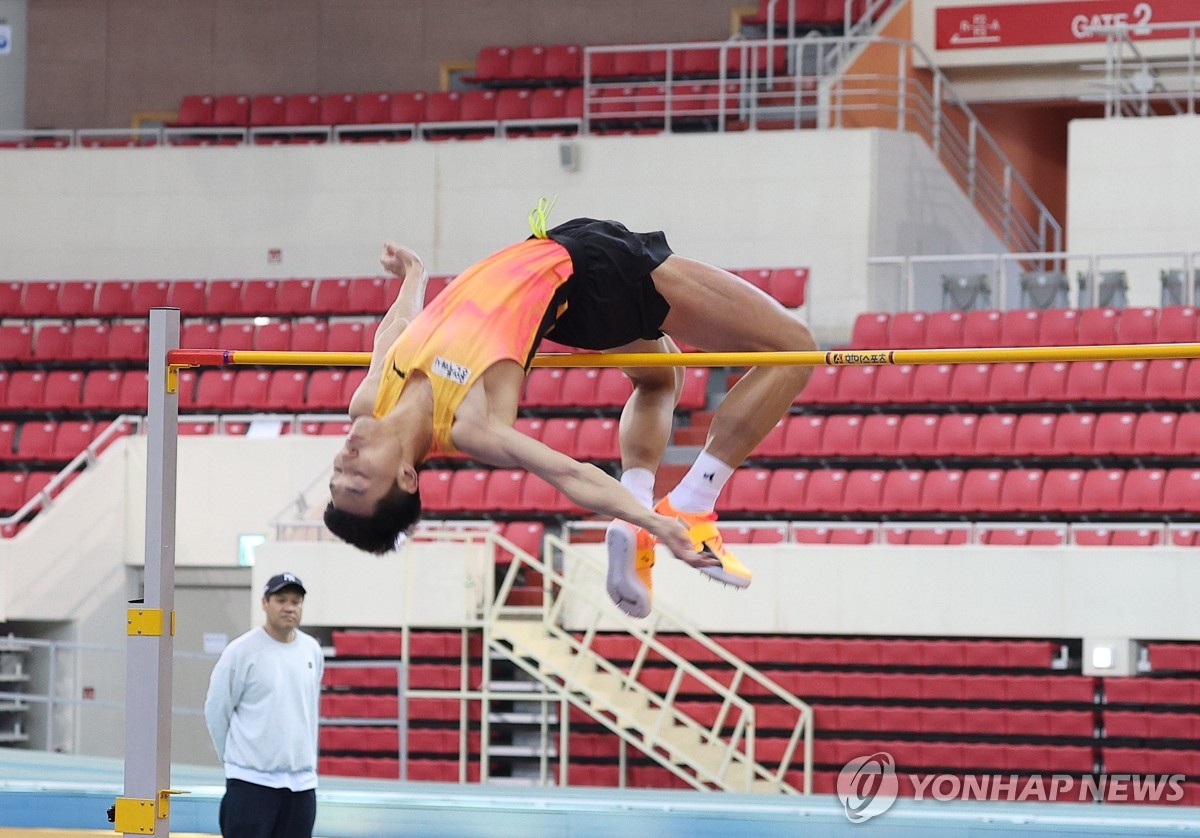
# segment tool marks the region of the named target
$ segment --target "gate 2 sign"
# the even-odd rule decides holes
[[[1137,27],[1154,24],[1197,20],[1200,15],[1200,4],[1192,0],[1055,0],[1051,2],[1015,4],[990,4],[937,7],[935,14],[935,42],[937,51],[944,50],[1101,43],[1105,37],[1087,32],[1089,27],[1127,25],[1131,27],[1130,36],[1138,40],[1187,38],[1187,30],[1138,31]]]

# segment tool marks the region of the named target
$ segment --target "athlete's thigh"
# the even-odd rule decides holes
[[[651,274],[657,290],[668,302],[670,310],[662,326],[664,332],[685,343],[710,351],[745,351],[806,350],[815,348],[811,335],[803,322],[767,294],[741,278],[714,266],[673,254]]]

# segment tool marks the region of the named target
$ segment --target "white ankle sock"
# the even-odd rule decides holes
[[[634,467],[623,472],[620,481],[635,497],[643,506],[650,508],[654,506],[653,493],[656,475],[648,469],[638,467]]]
[[[718,496],[734,469],[703,450],[678,485],[670,492],[668,498],[671,505],[679,511],[705,513],[713,511]]]

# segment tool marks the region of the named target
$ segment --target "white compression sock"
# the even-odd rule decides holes
[[[638,467],[634,467],[623,472],[620,481],[646,509],[654,506],[653,493],[656,475],[648,469]]]
[[[678,485],[669,493],[668,500],[673,507],[682,512],[696,512],[705,513],[713,511],[718,495],[733,472],[733,468],[703,450]]]

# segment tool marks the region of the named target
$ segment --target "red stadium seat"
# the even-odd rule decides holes
[[[999,346],[1036,346],[1039,342],[1041,311],[1034,309],[1019,309],[1004,312],[1002,316],[1002,323]]]
[[[132,284],[131,293],[131,309],[138,316],[147,316],[151,308],[166,306],[171,284],[167,281],[143,280]]]
[[[293,322],[289,347],[290,351],[317,352],[327,351],[328,343],[328,326],[325,320],[306,319]]]
[[[896,444],[896,453],[901,456],[933,457],[940,453],[936,444],[941,418],[935,414],[910,413],[905,415],[901,421]],[[864,439],[867,433],[864,426]]]
[[[1000,494],[1005,475],[1005,471],[998,469],[968,469],[963,474],[959,508],[964,511],[985,512],[994,512],[1006,508],[1001,505]]]
[[[939,311],[931,312],[926,324],[925,345],[931,348],[956,348],[963,345],[964,325],[966,321],[966,316],[962,311]]]
[[[1121,491],[1120,508],[1127,511],[1155,512],[1161,510],[1163,505],[1163,490],[1166,473],[1163,469],[1130,469],[1126,473]]]
[[[1180,413],[1176,426],[1172,446],[1174,454],[1181,456],[1191,456],[1200,450],[1200,414],[1190,413]]]
[[[330,324],[328,330],[328,351],[339,352],[356,352],[369,350],[371,341],[371,333],[361,321],[338,321]]]
[[[252,350],[254,346],[255,325],[249,322],[235,322],[227,321],[222,324],[218,338],[220,342],[219,348],[226,349]]]
[[[539,81],[545,78],[546,47],[538,45],[520,45],[512,49],[509,67],[509,78],[524,81]]]
[[[574,44],[559,44],[547,46],[544,58],[543,74],[545,78],[559,82],[573,82],[582,78],[582,52],[579,46]]]
[[[1122,469],[1100,469],[1089,469],[1084,476],[1078,507],[1085,512],[1122,512],[1122,493],[1126,472]]]
[[[122,376],[117,393],[116,408],[124,413],[144,413],[147,407],[149,387],[149,377],[147,371],[135,370],[128,370]]]
[[[843,469],[822,469],[811,471],[808,476],[803,510],[819,510],[824,512],[839,513],[845,510],[848,492],[847,488],[849,473]],[[773,480],[772,484],[771,501],[775,504]],[[860,477],[859,482],[870,479]]]
[[[267,391],[272,373],[265,370],[242,369],[236,371],[230,398],[229,406],[237,410],[262,410],[268,407]]]
[[[8,325],[0,325],[0,361],[23,361],[31,359],[33,355],[33,343],[34,331],[33,326],[10,324]]]
[[[167,306],[179,308],[182,317],[192,317],[204,315],[207,311],[207,286],[204,280],[177,280],[169,283],[166,301]]]
[[[810,471],[803,469],[782,468],[771,471],[765,501],[768,512],[801,512],[813,508],[807,500]],[[831,479],[831,472],[818,472],[824,475],[818,491],[822,496],[822,502],[833,498],[836,491],[835,505],[839,506],[844,483],[845,471],[840,471],[836,479]]]
[[[59,424],[55,434],[53,454],[55,459],[70,460],[85,450],[95,437],[99,430],[94,423],[86,420],[68,420]]]
[[[1089,413],[1067,413],[1060,415],[1056,423],[1053,444],[1055,454],[1064,455],[1086,455],[1092,452],[1097,416]]]
[[[1097,416],[1092,442],[1092,452],[1099,455],[1133,455],[1134,451],[1134,433],[1137,421],[1137,415],[1132,413],[1104,413]]]
[[[1043,509],[1047,511],[1073,513],[1081,510],[1080,500],[1086,473],[1082,469],[1064,468],[1053,468],[1046,471],[1042,479],[1041,492],[1041,506],[1036,504],[1025,506],[1025,510]]]
[[[357,103],[357,96],[353,93],[343,93],[339,94],[325,94],[321,99],[318,120],[318,124],[331,125],[339,125],[352,124],[356,121]]]
[[[552,418],[546,420],[542,433],[541,442],[557,451],[573,457],[577,449],[578,431],[580,423],[578,419],[570,418]]]
[[[1078,319],[1078,343],[1084,345],[1109,345],[1117,342],[1118,318],[1118,310],[1106,307],[1084,309]]]
[[[921,470],[907,469],[897,469],[886,472],[878,507],[881,512],[912,512],[921,509],[921,494],[926,472]],[[935,543],[949,543],[947,540]]]
[[[986,414],[980,417],[976,431],[975,440],[976,452],[981,455],[998,456],[1008,456],[1012,454],[1017,418],[1014,414]]]
[[[344,409],[347,403],[343,398],[343,388],[346,376],[343,370],[326,368],[313,371],[310,377],[305,411],[339,410]]]
[[[61,360],[69,360],[71,356],[71,344],[74,328],[72,323],[63,323],[54,325],[48,324],[43,325],[37,330],[34,345],[33,359],[54,361]]]
[[[1144,395],[1147,400],[1156,401],[1174,401],[1183,399],[1189,364],[1188,360],[1178,359],[1155,359],[1148,362],[1144,388]]]
[[[841,368],[835,399],[836,403],[845,404],[869,404],[875,401],[874,390],[875,382],[879,368],[872,366],[849,366]]]
[[[1163,485],[1163,511],[1172,512],[1176,511],[1189,512],[1195,512],[1200,511],[1200,469],[1188,468],[1173,468],[1168,470]]]
[[[43,405],[50,410],[72,410],[81,408],[81,397],[84,372],[79,370],[53,370],[48,373],[46,378]]]
[[[883,511],[881,500],[883,493],[883,481],[887,476],[887,472],[877,468],[854,468],[846,473],[845,490],[839,510],[858,511],[862,513],[877,514]],[[814,478],[810,478],[809,485],[811,491]]]
[[[232,408],[232,391],[236,372],[232,370],[217,369],[203,370],[198,377],[194,401],[194,406],[199,409],[214,410],[218,411]]]
[[[893,457],[898,454],[897,441],[902,425],[901,417],[894,414],[872,414],[863,419],[857,450],[846,452],[852,456],[870,456]]]
[[[1077,361],[1070,364],[1066,384],[1065,395],[1068,400],[1077,401],[1092,401],[1103,400],[1106,395],[1105,387],[1109,365],[1108,361]]]
[[[77,323],[72,334],[68,349],[68,357],[74,360],[87,361],[95,361],[110,358],[108,339],[111,327],[104,323]]]
[[[495,469],[488,474],[483,491],[481,508],[505,512],[513,512],[523,509],[521,496],[524,481],[527,474],[524,470],[514,469]],[[458,485],[452,481],[451,489],[452,495]]]
[[[923,364],[917,366],[913,379],[910,400],[915,403],[932,404],[940,404],[949,402],[954,368],[949,364]]]
[[[474,81],[481,83],[485,83],[510,79],[511,75],[510,71],[512,55],[512,49],[506,46],[484,46],[478,51],[472,76]]]
[[[1030,468],[1008,469],[1004,474],[999,501],[999,511],[1014,512],[1025,512],[1041,508],[1041,492],[1045,474],[1042,469]]]
[[[526,379],[525,387],[521,400],[522,405],[530,407],[553,407],[563,404],[562,397],[563,384],[566,370],[558,368],[538,368],[532,370]]]
[[[964,363],[955,365],[950,388],[950,400],[955,403],[974,404],[985,403],[989,401],[989,387],[992,368],[990,364],[976,364]]]
[[[1066,392],[1068,375],[1072,366],[1070,362],[1038,362],[1031,365],[1027,389],[1027,399],[1036,402],[1057,402],[1063,399]]]
[[[281,281],[278,285],[275,300],[274,310],[257,312],[291,315],[299,315],[310,314],[312,310],[312,303],[316,284],[315,280],[307,278],[289,278]]]
[[[1031,455],[1042,457],[1051,455],[1054,451],[1053,438],[1057,420],[1057,414],[1024,414],[1018,417],[1013,436],[1012,454],[1018,457]]]
[[[318,94],[297,93],[286,96],[284,103],[282,121],[276,124],[291,126],[309,126],[321,124],[321,111],[322,99]]]
[[[618,437],[618,420],[611,418],[588,417],[582,420],[579,427],[575,450],[577,458],[591,462],[620,460],[620,452]]]
[[[1103,398],[1116,401],[1144,401],[1146,397],[1146,379],[1150,362],[1143,360],[1115,360],[1109,363],[1102,393]]]
[[[725,512],[744,512],[761,513],[769,509],[767,497],[773,471],[769,469],[743,467],[736,470],[727,484],[718,503],[718,508]]]
[[[905,403],[910,401],[915,374],[916,366],[912,365],[887,365],[879,368],[875,376],[875,382],[873,392],[873,399],[876,403],[887,404]]]
[[[888,336],[891,316],[886,313],[862,313],[857,316],[852,328],[851,347],[858,349],[866,348],[881,349],[889,349]]]
[[[501,121],[524,119],[529,119],[531,110],[531,104],[533,96],[529,90],[522,88],[508,88],[497,92],[495,102],[494,117]]]
[[[469,90],[462,93],[459,104],[458,118],[464,121],[490,121],[496,119],[496,101],[497,95],[494,90]]]
[[[278,369],[271,372],[267,387],[265,403],[268,409],[276,411],[305,411],[310,402],[306,397],[306,388],[308,384],[309,374],[307,370],[285,369]]]
[[[844,368],[833,366],[818,366],[814,370],[808,383],[795,399],[793,404],[825,404],[834,403],[836,399],[836,390],[839,378],[839,370]]]
[[[978,310],[967,312],[964,320],[962,336],[962,345],[966,347],[991,347],[1000,345],[1004,322],[1003,313],[995,310]]]
[[[182,97],[175,121],[168,124],[175,127],[200,127],[212,125],[214,104],[214,96],[206,95],[189,94]]]
[[[860,436],[862,431],[863,417],[856,415],[835,415],[826,417],[818,446],[815,440],[810,453],[814,454],[847,457],[854,456],[860,447]]]
[[[90,317],[94,315],[97,291],[97,283],[93,281],[68,281],[60,284],[57,302],[54,315],[70,318]]]
[[[1157,342],[1192,342],[1196,340],[1197,330],[1197,323],[1200,319],[1197,308],[1192,306],[1168,306],[1162,308],[1160,313],[1157,334]]]
[[[888,336],[888,347],[893,348],[924,348],[926,340],[926,329],[927,317],[925,312],[897,312],[892,315]]]
[[[1158,339],[1159,309],[1150,307],[1120,309],[1117,319],[1117,341],[1124,344],[1155,343]]]
[[[1030,364],[1022,362],[1014,363],[1000,363],[992,365],[992,371],[989,383],[989,397],[995,401],[1005,403],[1019,403],[1029,399],[1029,379],[1032,368]]]
[[[46,460],[51,459],[53,450],[54,438],[57,426],[54,422],[41,422],[27,421],[22,424],[17,442],[16,453],[17,458],[29,460]]]
[[[801,268],[779,268],[772,271],[767,289],[768,293],[782,305],[789,308],[796,308],[803,305],[805,300],[809,269],[801,266]]]
[[[944,455],[953,456],[969,456],[975,454],[975,439],[979,417],[974,414],[948,414],[941,417],[938,427],[936,442],[936,450]]]
[[[212,125],[222,127],[246,127],[249,123],[250,99],[247,95],[237,94],[227,94],[216,97],[213,110]]]
[[[436,91],[431,93],[426,97],[422,122],[453,122],[459,120],[462,95],[457,91]]]
[[[43,407],[46,376],[46,372],[31,370],[17,370],[11,373],[8,389],[8,404],[19,405],[24,409],[35,409]]]
[[[292,327],[290,322],[285,320],[278,320],[269,322],[256,327],[254,334],[254,349],[260,351],[274,351],[279,352],[286,351],[290,348]]]
[[[112,409],[116,407],[117,396],[122,376],[121,372],[113,370],[92,370],[85,375],[82,393],[81,406],[86,409],[107,408]]]
[[[1059,346],[1076,345],[1079,341],[1079,312],[1074,309],[1050,309],[1040,313],[1038,325],[1037,338],[1033,343],[1038,345]],[[1033,345],[1021,342],[1012,345]],[[1027,316],[1030,312],[1021,312]]]

